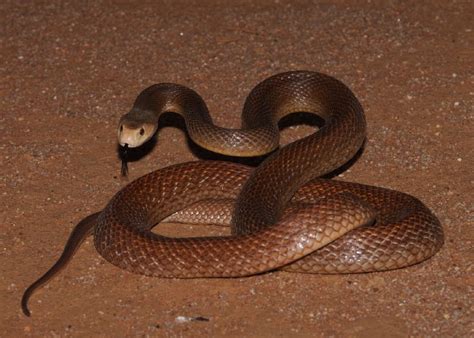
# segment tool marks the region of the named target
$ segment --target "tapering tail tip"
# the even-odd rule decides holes
[[[35,291],[47,283],[61,271],[71,260],[77,250],[87,236],[91,235],[96,224],[96,221],[101,212],[97,212],[86,217],[77,224],[72,231],[69,237],[62,254],[59,258],[48,271],[26,289],[21,300],[21,308],[23,312],[28,318],[32,315],[28,307],[28,301]]]
[[[21,302],[21,309],[25,316],[30,317],[31,317],[31,313],[28,307],[28,302],[30,297],[32,293],[31,291],[31,287],[30,287],[26,289],[22,297]]]

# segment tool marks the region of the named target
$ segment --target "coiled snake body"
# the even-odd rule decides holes
[[[229,277],[246,276],[280,268],[292,271],[319,273],[347,273],[388,270],[415,264],[433,255],[443,245],[443,233],[439,220],[417,199],[403,193],[377,187],[317,178],[344,164],[355,155],[364,142],[366,125],[362,107],[351,91],[336,79],[319,73],[301,71],[277,74],[263,81],[252,90],[244,105],[241,130],[230,130],[213,125],[204,101],[193,90],[174,84],[158,84],[145,89],[137,98],[131,111],[122,117],[118,130],[119,144],[129,147],[137,147],[151,138],[156,131],[160,115],[169,111],[183,115],[190,137],[198,144],[214,152],[237,156],[253,156],[268,153],[278,147],[278,120],[296,111],[315,113],[324,119],[324,124],[317,132],[275,151],[255,169],[232,163],[213,161],[190,162],[161,169],[139,178],[118,192],[103,210],[87,217],[75,227],[58,262],[44,275],[26,290],[22,300],[22,310],[29,316],[27,302],[33,292],[49,280],[64,267],[87,235],[93,234],[96,250],[108,261],[131,272],[160,277]],[[180,222],[203,223],[217,223],[220,217],[231,221],[232,235],[221,237],[169,238],[153,233],[150,229],[164,219]],[[236,199],[232,215],[226,214],[218,200]]]

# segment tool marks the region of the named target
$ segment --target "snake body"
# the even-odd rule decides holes
[[[366,125],[362,107],[351,91],[340,81],[320,73],[300,71],[277,74],[263,81],[252,90],[244,105],[241,129],[233,130],[214,126],[202,97],[189,88],[174,84],[158,84],[145,89],[137,98],[131,111],[123,116],[119,123],[118,136],[120,145],[134,148],[149,140],[156,131],[161,113],[174,112],[183,116],[190,136],[197,144],[212,151],[232,156],[254,156],[268,153],[279,147],[278,121],[286,115],[298,112],[311,112],[323,118],[325,123],[317,132],[275,151],[255,169],[233,163],[214,161],[202,161],[179,164],[155,171],[134,181],[118,192],[101,212],[88,216],[75,227],[58,262],[44,275],[26,290],[22,300],[23,312],[29,316],[27,302],[33,292],[60,271],[67,263],[87,235],[93,234],[96,250],[109,262],[131,272],[152,276],[185,278],[246,276],[280,268],[291,271],[318,273],[348,273],[389,270],[418,263],[433,255],[443,245],[443,232],[439,221],[423,203],[410,195],[382,188],[319,178],[344,164],[355,155],[364,142]],[[221,218],[230,224],[233,235],[220,237],[170,238],[153,233],[150,229],[162,220],[195,223],[220,223]],[[219,205],[220,200],[236,200],[233,209]]]

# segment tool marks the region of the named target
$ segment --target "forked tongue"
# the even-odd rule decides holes
[[[121,176],[123,177],[127,177],[128,173],[128,144],[125,144],[124,146],[119,149],[121,149],[120,153],[121,163]]]

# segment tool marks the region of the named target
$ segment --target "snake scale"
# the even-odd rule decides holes
[[[101,256],[113,264],[128,271],[150,276],[182,278],[247,276],[276,269],[312,273],[351,273],[388,270],[412,265],[427,259],[439,250],[444,240],[442,228],[438,220],[424,204],[414,197],[400,192],[377,187],[318,178],[347,163],[360,149],[366,137],[366,120],[361,105],[349,88],[335,78],[320,73],[305,71],[292,71],[271,76],[256,86],[248,96],[243,108],[241,129],[226,129],[213,124],[205,103],[195,91],[183,86],[167,83],[153,85],[140,93],[131,111],[121,118],[118,129],[118,142],[126,148],[139,147],[155,134],[162,113],[173,112],[183,116],[189,135],[195,143],[213,152],[235,156],[254,156],[271,153],[255,170],[239,164],[219,161],[198,161],[179,164],[149,173],[128,184],[114,196],[104,209],[83,219],[73,230],[61,256],[51,269],[25,291],[21,303],[23,312],[29,316],[28,301],[34,291],[46,283],[66,265],[87,236],[93,235],[95,247]],[[150,230],[162,220],[176,222],[203,223],[230,223],[232,235],[219,237],[173,238],[158,235]],[[324,120],[324,124],[313,134],[280,148],[278,121],[287,115],[298,112],[314,113]],[[228,200],[235,201],[234,206],[222,206]]]

